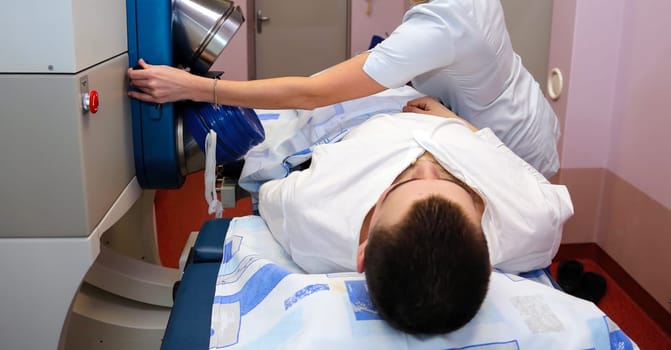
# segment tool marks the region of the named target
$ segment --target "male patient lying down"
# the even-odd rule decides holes
[[[365,273],[370,296],[380,315],[395,328],[410,333],[438,334],[456,330],[473,318],[484,300],[492,267],[512,274],[547,267],[559,246],[563,223],[572,215],[573,209],[567,189],[563,186],[551,184],[535,169],[512,152],[487,128],[478,130],[433,99],[421,98],[409,102],[403,113],[377,115],[357,127],[338,143],[321,145],[314,148],[310,167],[262,185],[259,195],[259,210],[275,238],[301,268],[310,273],[325,273],[357,270]]]

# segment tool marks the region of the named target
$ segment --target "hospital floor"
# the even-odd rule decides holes
[[[577,260],[582,263],[585,271],[596,272],[605,278],[607,284],[606,293],[602,299],[598,302],[597,306],[602,310],[632,339],[633,339],[642,350],[671,350],[671,335],[665,333],[664,329],[649,316],[625,290],[625,288],[603,268],[594,261],[590,259],[581,258]],[[551,270],[553,275],[556,279],[559,260],[552,263]],[[562,249],[560,246],[560,253]]]
[[[585,257],[585,249],[574,249],[570,246],[562,246],[555,262],[550,266],[555,278],[558,262],[562,259],[576,259],[582,263],[585,271],[597,272],[606,278],[607,287],[605,296],[599,301],[598,306],[631,338],[635,341],[642,350],[671,350],[671,324],[659,324],[639,305],[639,301],[626,292],[632,290],[630,279],[626,277],[614,278],[622,275],[609,263],[602,263],[607,269],[603,267],[593,259]],[[207,213],[207,205],[204,199],[204,191],[202,177],[195,174],[188,177],[183,187],[178,190],[160,190],[156,192],[156,217],[159,252],[163,265],[177,268],[180,254],[190,233],[199,229],[203,222],[214,217]],[[244,198],[236,202],[236,207],[224,210],[224,217],[251,215],[251,202],[249,198]],[[662,317],[663,323],[670,317]]]

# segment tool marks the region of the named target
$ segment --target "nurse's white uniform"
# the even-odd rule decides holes
[[[523,65],[519,56],[513,51],[508,33],[506,29],[500,0],[432,0],[427,3],[416,5],[405,14],[402,24],[386,39],[372,50],[364,65],[364,70],[369,76],[382,85],[389,88],[399,87],[410,81],[419,92],[439,99],[458,115],[480,129],[488,127],[512,150],[548,178],[558,171],[559,164],[556,146],[560,132],[557,119],[537,83]]]

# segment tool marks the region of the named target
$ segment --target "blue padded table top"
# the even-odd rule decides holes
[[[217,277],[220,266],[219,262],[189,264],[186,268],[181,282],[178,287],[174,305],[171,311],[161,347],[161,350],[205,349],[209,348],[211,321],[213,299],[215,291]]]
[[[201,227],[197,238],[193,248],[193,263],[212,262],[221,262],[223,255],[223,247],[229,225],[232,219],[230,218],[222,218],[220,219],[212,219],[205,222]]]
[[[161,350],[186,349],[208,349],[209,345],[213,297],[215,292],[217,276],[223,255],[223,245],[231,218],[208,220],[202,225],[193,248],[192,262],[187,265],[177,289],[175,300],[164,335]]]

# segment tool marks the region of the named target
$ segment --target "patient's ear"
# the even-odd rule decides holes
[[[357,255],[357,272],[360,273],[364,272],[365,251],[368,241],[367,239],[359,245]]]

